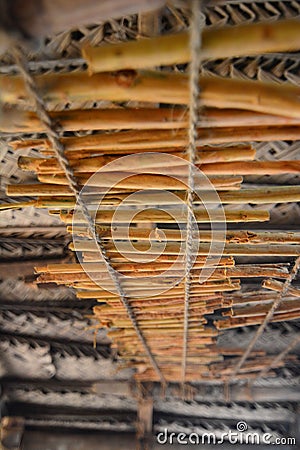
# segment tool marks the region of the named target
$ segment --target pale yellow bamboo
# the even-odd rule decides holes
[[[297,51],[300,47],[299,29],[300,25],[299,20],[286,20],[265,23],[243,24],[235,26],[205,29],[203,33],[201,51],[201,59],[212,59],[260,54],[266,52]],[[183,32],[177,34],[167,35],[115,44],[105,44],[98,47],[93,47],[89,45],[84,46],[82,50],[83,57],[87,60],[90,73],[128,69],[152,68],[157,66],[178,64],[190,62],[191,58],[188,32]]]

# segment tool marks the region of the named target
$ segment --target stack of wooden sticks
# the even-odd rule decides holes
[[[36,83],[60,132],[93,131],[87,135],[62,137],[65,153],[79,183],[84,188],[83,197],[93,214],[96,229],[102,240],[112,266],[118,272],[139,326],[156,361],[166,380],[180,381],[183,338],[184,298],[184,264],[187,212],[185,207],[188,174],[185,149],[188,141],[188,76],[184,73],[174,73],[167,66],[153,71],[153,67],[187,63],[190,59],[187,33],[83,49],[88,66],[88,72],[35,76]],[[288,276],[288,267],[277,264],[235,264],[234,256],[298,256],[300,252],[300,232],[245,231],[233,230],[213,232],[213,224],[225,223],[267,222],[270,212],[249,205],[300,201],[300,186],[277,186],[243,189],[243,175],[300,173],[300,161],[257,161],[250,141],[295,140],[300,138],[300,89],[286,84],[280,85],[211,77],[200,78],[202,110],[199,115],[197,166],[205,176],[206,183],[197,183],[193,210],[195,224],[212,224],[211,229],[200,229],[194,256],[190,305],[186,380],[228,379],[241,350],[224,348],[217,345],[217,337],[220,330],[261,323],[267,312],[273,297],[264,291],[245,296],[236,292],[241,288],[240,278],[267,278],[262,287],[278,291],[282,290],[282,283]],[[36,173],[39,183],[7,186],[7,195],[12,197],[31,196],[33,200],[16,203],[11,207],[27,207],[48,208],[50,213],[59,216],[76,239],[70,247],[82,260],[81,264],[58,264],[37,268],[39,284],[53,282],[74,287],[80,299],[94,298],[99,301],[93,312],[101,327],[105,326],[124,363],[136,368],[139,380],[157,380],[157,375],[150,362],[108,274],[82,214],[76,210],[75,199],[47,138],[26,138],[23,133],[41,133],[45,131],[34,112],[22,78],[0,75],[0,97],[6,108],[1,125],[2,132],[20,133],[21,137],[12,141],[11,146],[16,151],[37,149],[40,157],[19,156],[19,168]],[[203,38],[203,58],[249,55],[265,52],[298,50],[300,46],[299,21],[274,22],[205,31]],[[299,291],[291,287],[287,297],[274,316],[273,321],[300,318]],[[253,351],[238,377],[249,378],[270,364],[270,357],[263,352]],[[89,100],[103,100],[111,102],[106,109],[72,109],[72,105]],[[225,318],[216,319],[213,326],[209,316],[221,309]],[[54,111],[56,103],[67,102],[70,110]],[[167,204],[162,191],[174,194]],[[214,250],[214,243],[225,245],[220,256],[220,247]],[[124,108],[123,102],[134,102],[134,108],[129,104]],[[198,277],[207,275],[204,282]],[[135,158],[118,159],[130,155]],[[230,205],[241,205],[239,210]]]

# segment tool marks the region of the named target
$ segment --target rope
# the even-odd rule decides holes
[[[300,256],[298,256],[290,273],[284,284],[280,293],[274,301],[264,320],[259,327],[257,331],[249,343],[247,348],[236,366],[233,371],[230,378],[232,380],[239,372],[241,368],[245,362],[253,348],[256,343],[261,336],[267,324],[269,323],[278,307],[279,307],[291,283],[297,275],[300,265]]]
[[[280,353],[272,360],[270,364],[263,368],[258,374],[256,378],[260,378],[265,377],[272,368],[277,366],[277,364],[281,362],[287,355],[289,353],[299,344],[300,344],[300,335],[299,335],[294,339],[293,339],[291,343]],[[255,381],[251,379],[252,383]]]
[[[192,17],[190,39],[191,62],[190,69],[190,82],[189,121],[189,144],[187,150],[189,165],[187,199],[187,206],[188,210],[187,217],[187,234],[185,256],[185,268],[184,307],[184,320],[183,343],[182,368],[182,383],[185,383],[187,361],[188,343],[189,313],[189,306],[191,283],[191,271],[193,264],[193,259],[192,254],[194,237],[193,228],[193,195],[195,187],[195,182],[194,165],[196,161],[197,151],[197,129],[199,105],[199,96],[200,92],[199,81],[199,73],[201,65],[201,57],[200,53],[202,40],[203,16],[201,12],[201,4],[200,0],[192,0]]]
[[[121,285],[118,274],[111,265],[108,255],[103,243],[96,230],[93,219],[85,203],[80,194],[81,190],[73,171],[69,164],[69,162],[64,153],[64,147],[60,140],[60,136],[56,130],[51,118],[47,111],[45,104],[39,93],[34,79],[30,73],[27,61],[25,56],[20,48],[15,47],[13,51],[13,55],[22,76],[23,76],[27,90],[30,96],[34,101],[35,110],[37,115],[44,126],[48,137],[54,151],[57,159],[68,181],[69,186],[73,193],[87,223],[90,233],[96,244],[98,250],[102,256],[109,274],[114,283],[115,287],[125,309],[131,321],[136,333],[142,344],[152,365],[159,377],[162,383],[165,383],[165,379],[150,349],[142,332],[139,327],[133,310]]]

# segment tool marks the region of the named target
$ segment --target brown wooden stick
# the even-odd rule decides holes
[[[44,102],[58,102],[63,101],[71,103],[75,101],[101,100],[118,101],[134,101],[177,104],[187,105],[189,101],[188,79],[186,75],[177,73],[151,72],[138,73],[131,71],[124,73],[106,73],[96,74],[89,77],[84,73],[75,72],[67,74],[48,75],[36,76],[35,81],[40,92],[44,92]],[[299,88],[288,85],[275,85],[253,81],[222,79],[214,77],[205,77],[200,80],[201,88],[201,101],[204,106],[222,108],[236,108],[283,116],[299,118],[300,114]],[[24,84],[23,79],[17,76],[13,78],[0,74],[0,98],[3,103],[12,104],[29,100]]]
[[[88,184],[91,187],[122,189],[128,189],[132,190],[139,189],[153,189],[151,190],[165,189],[174,190],[187,189],[188,179],[186,166],[181,167],[179,166],[173,170],[170,166],[169,175],[165,174],[161,175],[164,169],[152,169],[150,174],[148,169],[141,169],[135,172],[96,172],[91,179],[89,173],[74,172],[79,182],[80,185]],[[300,161],[251,161],[247,162],[233,162],[225,163],[205,164],[201,165],[201,171],[206,175],[212,175],[216,176],[223,175],[227,176],[260,175],[277,175],[289,173],[300,173]],[[43,174],[38,174],[38,178],[39,182],[62,185],[68,185],[68,181],[64,174]],[[207,189],[211,188],[208,184]]]
[[[237,278],[266,277],[271,276],[285,279],[288,277],[288,273],[283,273],[280,269],[268,268],[260,268],[252,267],[238,266],[231,269],[215,269],[209,279],[210,280],[222,280],[228,277],[231,278]],[[38,277],[37,282],[40,283],[47,283],[54,282],[58,284],[71,283],[91,280],[90,276],[84,272],[79,273],[63,273],[57,274],[45,273]],[[124,272],[127,277],[134,277],[134,282],[138,282],[138,278],[151,277],[158,276],[159,274],[163,274],[165,279],[171,278],[175,278],[183,274],[183,266],[175,270],[164,270],[164,269],[153,271],[146,271]],[[103,281],[107,280],[107,274],[103,271],[99,270],[99,273],[93,275],[93,281]],[[199,282],[199,276],[201,272],[201,269],[196,269],[192,268],[191,275],[192,282],[197,279]],[[145,284],[144,279],[141,283]]]
[[[6,191],[8,196],[47,196],[45,197],[54,196],[60,196],[73,197],[72,192],[68,186],[63,184],[45,184],[8,185]],[[211,176],[213,177],[208,177],[211,183],[217,190],[222,189],[226,190],[226,191],[239,188],[242,181],[242,177],[229,177]],[[132,192],[132,188],[126,188],[117,187],[109,189],[109,192],[121,194],[125,192],[128,194]],[[172,178],[168,177],[160,176],[160,185],[165,187],[163,189],[172,190],[171,185],[167,182]],[[181,188],[186,191],[186,184],[179,181],[173,178],[173,184],[176,189]],[[47,200],[49,206],[58,207],[62,204],[62,200],[51,200]],[[144,184],[144,189],[147,186],[151,189],[155,188],[151,182],[151,177],[146,177],[147,185]],[[128,186],[137,186],[139,185],[134,182],[129,183],[124,180],[121,185]],[[73,199],[70,203],[67,199],[63,204],[66,207],[71,207],[74,203]],[[106,176],[107,184],[113,180],[110,173]],[[105,194],[108,189],[106,187],[102,190],[98,188],[96,193],[101,194],[101,190]],[[36,203],[36,207],[42,207],[43,199],[40,203]],[[140,190],[141,186],[140,185],[136,188]],[[100,177],[104,182],[104,177]],[[84,179],[87,181],[89,177]],[[121,182],[117,184],[120,186]],[[129,174],[123,174],[127,176]]]
[[[171,107],[169,108],[148,108],[81,110],[51,111],[50,115],[54,122],[59,124],[61,131],[94,130],[122,130],[126,129],[139,130],[143,130],[154,129],[158,130],[187,128],[188,124],[188,113],[186,108]],[[199,120],[199,128],[215,127],[231,127],[276,126],[299,125],[299,118],[295,118],[265,114],[251,111],[246,111],[230,109],[226,110],[210,108],[203,108],[201,111],[201,116]],[[17,132],[28,133],[45,132],[43,125],[37,117],[35,113],[26,111],[5,108],[1,117],[0,128],[2,132],[17,133]]]
[[[223,251],[223,255],[244,256],[258,255],[261,256],[297,256],[300,252],[300,245],[290,245],[286,244],[280,245],[259,245],[247,246],[240,244],[226,244]],[[149,245],[147,244],[137,243],[134,248],[137,250],[129,249],[120,242],[117,246],[112,243],[106,245],[108,252],[112,257],[113,261],[119,258],[117,247],[122,250],[122,254],[130,257],[134,252],[134,259],[138,261],[143,261],[143,252],[149,249]],[[84,251],[86,256],[93,256],[89,253],[95,253],[94,257],[97,257],[97,250],[92,241],[81,241],[76,244],[76,250],[80,251]],[[180,245],[176,243],[167,243],[164,249],[163,255],[168,256],[175,255],[179,256]],[[210,244],[204,243],[200,243],[197,254],[204,257],[210,251],[213,256],[217,255],[214,249],[210,249]],[[149,250],[149,255],[159,255],[162,250],[160,246],[153,243],[151,249],[151,253]],[[74,250],[74,244],[70,243],[70,249]],[[177,259],[173,257],[169,261],[174,261]]]
[[[246,317],[255,316],[263,314],[267,314],[270,308],[267,304],[263,306],[246,307],[240,308],[232,308],[229,314],[233,317]],[[280,305],[277,311],[278,313],[286,312],[284,313],[300,310],[300,301],[292,300],[294,301],[283,301]],[[223,313],[224,316],[228,315],[228,313]]]
[[[262,287],[278,292],[281,292],[283,288],[283,284],[281,282],[274,280],[264,280],[262,284]],[[287,294],[292,296],[299,297],[300,297],[300,290],[290,286],[288,289]]]
[[[186,130],[143,130],[139,131],[121,131],[117,133],[108,133],[83,137],[67,138],[61,138],[65,148],[65,152],[68,158],[72,159],[99,155],[99,150],[112,154],[124,154],[140,152],[157,151],[165,153],[174,152],[176,148],[183,152],[187,142],[187,134]],[[250,141],[287,140],[296,140],[300,138],[299,131],[299,127],[295,126],[281,127],[272,127],[257,126],[253,127],[224,128],[214,129],[198,129],[199,145],[216,144]],[[11,142],[10,145],[17,150],[34,148],[39,150],[46,155],[52,156],[54,153],[48,140],[28,140]]]
[[[265,313],[264,315],[260,315],[252,317],[244,318],[232,318],[224,320],[220,320],[213,322],[218,330],[221,330],[237,328],[245,326],[249,326],[261,324],[265,317]],[[283,321],[299,319],[300,317],[300,310],[289,313],[275,313],[271,321],[272,322],[279,322]]]
[[[241,56],[246,56],[263,53],[296,50],[300,49],[299,26],[299,20],[285,20],[280,22],[267,23],[241,24],[234,27],[228,27],[204,29],[202,40],[201,59],[212,59]],[[87,60],[90,73],[118,70],[152,68],[157,66],[178,64],[190,62],[191,58],[189,43],[189,35],[186,31],[178,34],[167,35],[116,44],[105,44],[98,47],[86,46],[82,49],[83,57]]]
[[[202,209],[194,209],[195,220],[200,223],[212,220],[216,222],[222,222],[226,218],[227,222],[265,221],[269,220],[269,212],[261,210],[253,211],[247,210],[235,211],[225,210],[224,213],[216,211],[210,211],[211,219],[210,219],[206,210]],[[178,223],[186,223],[186,213],[179,209],[174,209],[169,213],[155,209],[149,209],[140,212],[132,218],[131,223],[143,223],[147,222],[162,223],[173,223],[175,216]],[[128,212],[122,210],[118,213],[118,217],[114,217],[115,211],[97,210],[96,223],[102,224],[109,223],[128,223]],[[71,224],[73,220],[73,214],[69,213],[61,212],[60,216],[61,220],[67,224]],[[82,219],[80,214],[76,214],[76,223],[80,223]]]
[[[222,149],[198,151],[196,162],[207,163],[214,163],[231,161],[252,161],[255,157],[255,149],[230,147]],[[101,156],[95,156],[91,158],[85,158],[70,160],[70,165],[78,172],[94,172],[101,168],[103,170],[110,171],[117,170],[111,165],[105,166],[110,163],[118,160],[119,156],[110,156],[105,155]],[[41,173],[61,173],[63,172],[59,164],[55,158],[36,158],[25,156],[20,156],[18,160],[18,165],[22,170],[29,171],[33,171]],[[150,169],[167,167],[168,157],[161,156],[158,160],[156,154],[149,153],[146,158],[140,161],[142,167],[137,164],[134,166],[133,161],[125,160],[121,161],[119,160],[117,164],[118,170],[126,170],[130,171],[146,168]],[[182,152],[175,152],[171,154],[179,158],[173,158],[172,165],[181,166],[187,159],[186,153]]]
[[[296,232],[287,232],[243,231],[227,231],[225,238],[227,243],[234,243],[247,245],[270,244],[283,244],[287,243],[294,244],[300,244],[300,233]],[[185,231],[174,230],[157,228],[153,230],[131,227],[129,233],[129,239],[149,242],[157,241],[164,242],[176,241],[178,242],[186,240],[186,235]],[[112,231],[110,226],[105,227],[98,226],[97,231],[103,240],[112,240]],[[83,237],[90,237],[88,232],[87,227],[76,227],[68,226],[67,231]],[[211,242],[212,238],[212,234],[211,231],[201,230],[199,234],[201,242]],[[127,228],[123,230],[122,226],[114,228],[115,236],[127,240],[126,232]],[[214,233],[214,241],[223,241],[224,237],[224,233]]]
[[[275,203],[296,202],[300,201],[300,186],[293,186],[279,187],[245,189],[233,192],[218,192],[220,202],[224,204],[243,204],[247,203],[260,204]],[[117,207],[120,203],[126,199],[126,205],[143,206],[158,205],[165,205],[166,202],[161,195],[161,193],[154,192],[152,193],[141,193],[141,195],[136,195],[132,203],[128,198],[128,194],[108,194],[100,200],[98,196],[86,196],[86,200],[89,205]],[[33,205],[38,208],[54,208],[69,209],[74,208],[76,202],[72,198],[60,197],[43,197],[34,202],[29,203],[29,207]],[[174,197],[168,201],[168,205],[181,205],[185,200],[185,193],[174,191]],[[250,231],[247,236],[247,232],[241,232],[237,237],[248,242],[255,240],[255,231],[252,236]],[[202,201],[199,193],[199,198],[196,194],[194,200],[194,205],[200,205]],[[209,197],[205,200],[205,204],[209,204],[215,200]],[[175,235],[174,231],[166,230],[169,236]],[[139,230],[132,230],[135,236],[139,236]],[[140,237],[143,238],[147,232],[145,230],[144,234],[140,233]],[[214,185],[219,191],[221,186],[217,186],[215,182]],[[270,233],[270,238],[275,237],[274,233]],[[289,238],[286,232],[282,237]],[[290,237],[297,236],[293,232]],[[226,189],[226,185],[224,185],[224,190]],[[17,208],[19,204],[15,204]],[[207,236],[204,232],[203,236]],[[228,185],[227,189],[231,186]],[[9,207],[9,204],[5,206]]]
[[[48,264],[47,266],[35,267],[35,272],[40,274],[45,272],[50,274],[75,273],[75,274],[83,272],[83,268],[81,264],[73,264]],[[129,271],[146,270],[165,269],[169,266],[168,262],[166,266],[166,264],[162,263],[158,264],[156,263],[152,264],[150,263],[141,265],[137,263],[131,263],[127,263],[114,265],[114,269],[124,272]],[[234,261],[232,257],[222,257],[218,262],[208,261],[207,263],[207,267],[212,267],[217,266],[221,268],[224,267],[231,267],[234,265]],[[105,271],[107,269],[99,263],[85,263],[84,266],[89,273]],[[206,261],[206,258],[198,257],[194,265],[194,268],[202,268]]]

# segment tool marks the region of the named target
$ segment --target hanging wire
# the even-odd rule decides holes
[[[189,308],[191,284],[191,271],[193,264],[193,243],[194,239],[193,224],[193,198],[195,187],[195,176],[194,169],[197,156],[197,129],[199,105],[200,86],[199,85],[199,75],[201,64],[202,29],[204,24],[203,15],[201,12],[201,0],[192,0],[192,15],[190,37],[190,47],[191,57],[189,85],[190,98],[189,103],[189,142],[187,150],[187,154],[189,165],[187,199],[187,231],[186,240],[184,288],[184,320],[183,343],[182,366],[182,383],[185,383],[187,363],[188,343],[189,313]]]

